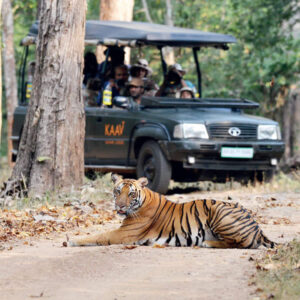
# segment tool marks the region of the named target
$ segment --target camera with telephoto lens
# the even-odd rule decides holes
[[[168,84],[175,85],[176,85],[180,84],[181,78],[182,78],[179,73],[173,70],[170,70],[167,74],[166,79]]]

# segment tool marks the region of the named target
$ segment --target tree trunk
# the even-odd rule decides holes
[[[293,101],[293,105],[292,114],[293,112],[292,121],[292,159],[291,164],[295,167],[299,167],[300,165],[300,89],[296,89],[292,92],[291,99]]]
[[[12,142],[11,138],[12,134],[13,118],[14,111],[18,103],[17,98],[17,85],[16,72],[14,51],[13,36],[13,30],[14,32],[13,24],[13,20],[12,9],[10,0],[3,0],[2,14],[3,32],[3,43],[4,47],[3,52],[4,67],[5,81],[5,90],[7,114],[7,149],[8,161],[11,166]]]
[[[84,169],[84,144],[85,122],[84,105],[81,93],[83,61],[86,4],[86,0],[73,0],[53,1],[41,0],[40,23],[36,52],[36,66],[34,78],[32,95],[29,105],[21,140],[17,159],[12,176],[7,183],[3,193],[12,193],[14,188],[28,188],[29,194],[33,196],[40,195],[48,191],[70,191],[72,187],[82,184]]]
[[[285,144],[285,148],[284,159],[285,163],[288,162],[292,154],[291,131],[292,133],[292,111],[293,101],[292,97],[288,96],[287,99],[283,109],[283,136]]]
[[[100,0],[100,20],[111,20],[128,21],[132,21],[133,13],[134,0],[127,0],[125,5],[125,0]],[[103,53],[105,47],[99,46],[98,45],[96,53],[97,59],[99,63],[103,61],[105,57]],[[128,65],[130,62],[130,48],[127,48],[126,51],[125,60]]]
[[[171,0],[166,0],[166,9],[165,20],[165,24],[169,26],[174,26],[173,17],[173,9],[172,5]],[[164,47],[163,50],[164,59],[168,65],[172,65],[175,63],[175,59],[174,50],[172,47]]]
[[[0,148],[1,150],[2,138],[1,140],[2,134],[2,89],[1,87],[0,89]],[[0,54],[0,85],[2,88],[2,55]],[[1,29],[2,19],[2,14],[0,14],[0,35],[2,31]],[[0,11],[2,11],[2,0],[0,0]],[[0,52],[1,54],[2,52],[2,42],[0,45]],[[1,156],[1,152],[0,154]]]
[[[300,165],[300,104],[300,90],[291,88],[289,95],[286,102],[284,106],[282,123],[283,125],[283,136],[285,144],[285,149],[283,165],[288,168],[295,167],[299,167]]]
[[[36,19],[39,20],[40,19],[41,5],[42,0],[37,0],[37,6],[36,15]]]

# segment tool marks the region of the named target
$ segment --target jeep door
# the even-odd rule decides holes
[[[111,165],[126,165],[127,161],[131,131],[136,122],[135,112],[128,111],[127,109],[113,108],[86,108],[86,126],[85,149],[85,157],[86,163],[92,164]]]

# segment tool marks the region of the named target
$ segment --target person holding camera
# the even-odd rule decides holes
[[[126,89],[129,75],[128,71],[128,67],[125,65],[119,65],[114,68],[113,73],[113,77],[109,81],[105,82],[102,93],[99,93],[98,100],[98,105],[108,107],[112,107],[112,101],[115,96],[124,96]]]
[[[169,67],[168,71],[164,79],[163,83],[157,92],[155,96],[158,97],[162,96],[163,97],[169,97],[174,98],[178,97],[180,91],[183,87],[187,87],[187,85],[183,78],[184,74],[186,73],[182,68],[180,64],[176,63]]]

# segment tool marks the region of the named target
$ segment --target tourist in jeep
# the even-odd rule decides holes
[[[113,46],[108,48],[102,53],[106,56],[108,56],[108,60],[106,61],[101,62],[98,67],[98,76],[103,82],[107,81],[112,78],[114,74],[114,70],[117,66],[124,65],[125,54],[124,47]]]
[[[152,71],[152,70],[149,66],[148,61],[145,59],[139,59],[136,64],[133,64],[130,69],[130,73],[131,77],[141,78],[144,82],[144,95],[150,96],[154,96],[158,89],[158,85],[151,79]]]
[[[180,64],[177,63],[170,66],[166,75],[164,79],[163,83],[157,92],[155,96],[170,97],[174,98],[179,96],[180,91],[183,87],[187,87],[187,84],[183,78],[186,72],[185,71]]]
[[[131,103],[133,107],[137,107],[140,105],[142,96],[144,93],[144,81],[140,78],[136,77],[132,77],[129,83],[128,89],[129,91],[129,95],[131,98]]]
[[[183,87],[180,91],[179,99],[180,98],[187,99],[195,98],[195,96],[193,88],[189,87]]]
[[[119,65],[119,66],[114,67],[113,78],[106,82],[105,82],[102,93],[99,93],[98,101],[98,105],[102,105],[108,107],[112,107],[112,101],[114,97],[119,96],[124,96],[125,94],[126,89],[126,85],[128,81],[129,74],[128,71],[128,67],[125,65]]]

